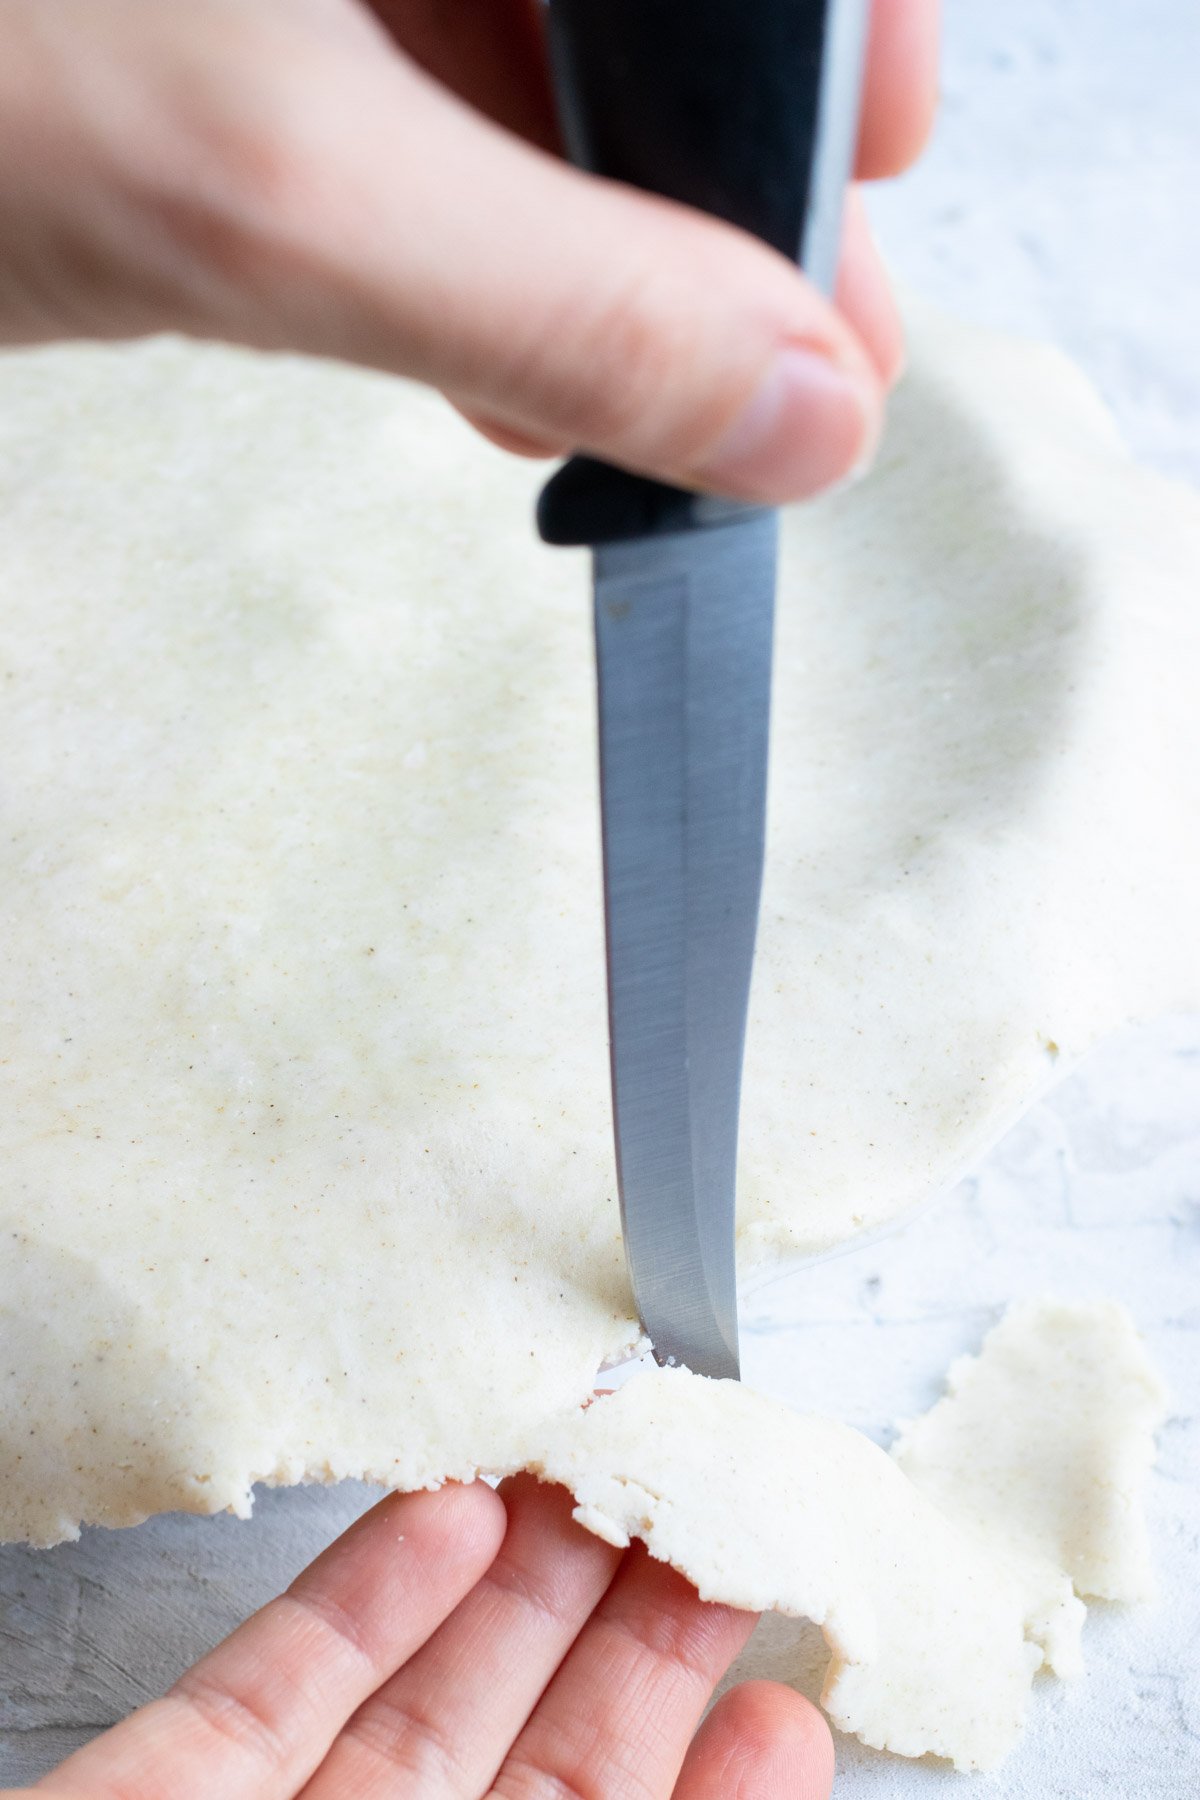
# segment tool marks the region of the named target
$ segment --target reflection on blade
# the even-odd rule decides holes
[[[739,1373],[734,1238],[736,1145],[742,1052],[762,867],[777,516],[771,511],[746,511],[726,523],[679,534],[602,546],[596,550],[595,618],[598,661],[612,1077],[623,1227],[636,1301],[657,1357],[715,1377]]]

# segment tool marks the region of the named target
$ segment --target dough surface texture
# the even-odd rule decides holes
[[[0,1535],[42,1543],[169,1509],[248,1511],[252,1483],[361,1476],[403,1488],[519,1467],[576,1468],[579,1494],[603,1476],[602,1422],[672,1401],[681,1422],[673,1474],[699,1506],[716,1444],[737,1442],[736,1507],[768,1506],[773,1473],[809,1453],[790,1415],[751,1394],[655,1375],[580,1415],[598,1366],[637,1338],[622,1258],[610,1149],[586,559],[539,547],[529,524],[538,473],[477,441],[434,396],[361,371],[162,340],[131,348],[61,348],[0,358],[0,1238]],[[921,325],[878,469],[869,480],[785,520],[769,852],[745,1087],[740,1255],[747,1273],[871,1230],[950,1183],[1061,1065],[1129,1017],[1200,1000],[1196,568],[1200,528],[1193,498],[1132,466],[1087,385],[1055,354],[932,319]],[[999,1582],[971,1518],[942,1518],[862,1439],[820,1420],[811,1425],[832,1471],[861,1464],[878,1532],[896,1532],[920,1584],[919,1544],[936,1529],[984,1619],[1002,1620],[1006,1662],[981,1749],[949,1700],[941,1720],[857,1691],[888,1625],[819,1570],[788,1610],[825,1609],[852,1653],[834,1686],[835,1716],[876,1741],[986,1762],[1012,1726],[1033,1659],[1018,1581]],[[688,1527],[680,1565],[721,1593],[716,1549],[733,1524],[713,1511]],[[723,1596],[758,1605],[783,1552],[777,1539],[748,1587]],[[860,1533],[842,1559],[873,1568]],[[938,1600],[927,1640],[951,1628]]]

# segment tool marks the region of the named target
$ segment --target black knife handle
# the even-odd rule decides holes
[[[846,140],[856,117],[863,0],[549,0],[549,47],[562,127],[570,158],[580,167],[698,208],[755,234],[829,284],[831,231],[834,245],[844,183],[849,152],[823,153],[831,129]],[[592,543],[703,526],[733,507],[587,458],[574,458],[552,476],[539,500],[537,519],[542,538],[554,544]],[[850,73],[831,89],[827,62],[833,48]]]

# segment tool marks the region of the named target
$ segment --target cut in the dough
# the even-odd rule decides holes
[[[53,1543],[89,1520],[122,1525],[164,1508],[249,1510],[251,1484],[357,1475],[405,1488],[570,1456],[596,1368],[637,1337],[621,1248],[610,1139],[586,557],[540,547],[529,523],[538,473],[480,442],[436,397],[380,376],[299,360],[161,340],[130,348],[58,348],[0,358],[0,919],[1,1535]],[[788,514],[784,529],[767,877],[750,1026],[740,1187],[742,1267],[749,1271],[875,1227],[948,1184],[1059,1067],[1127,1017],[1200,1000],[1197,653],[1200,511],[1192,497],[1130,464],[1092,392],[1056,354],[932,319],[920,325],[877,470],[864,484]],[[839,1675],[832,1703],[879,1740],[953,1744],[950,1725],[879,1725],[856,1662]],[[859,1449],[880,1494],[921,1511],[898,1471]],[[729,1520],[701,1513],[690,1570],[701,1578]],[[734,1411],[739,1442],[758,1441],[754,1396],[687,1401]],[[770,1490],[773,1438],[740,1479]],[[693,1509],[710,1485],[700,1433],[691,1467]],[[988,1731],[998,1744],[1016,1707],[1011,1681]],[[861,1651],[861,1610],[837,1627]]]

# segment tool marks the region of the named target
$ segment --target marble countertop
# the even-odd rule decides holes
[[[931,1404],[951,1360],[977,1343],[1008,1300],[1030,1294],[1112,1295],[1129,1305],[1176,1397],[1147,1499],[1163,1597],[1154,1607],[1093,1609],[1084,1636],[1089,1671],[1081,1683],[1038,1682],[1026,1739],[996,1777],[964,1778],[935,1763],[906,1764],[840,1740],[837,1800],[904,1800],[971,1785],[1000,1800],[1185,1800],[1200,1781],[1200,1019],[1170,1019],[1131,1031],[1098,1054],[1035,1109],[949,1201],[885,1240],[782,1279],[757,1293],[747,1331],[747,1374],[793,1404],[832,1410],[884,1442],[892,1422]],[[1193,78],[1200,63],[1200,11],[1173,0],[1011,0],[1001,9],[948,0],[944,106],[934,144],[920,170],[876,197],[873,210],[887,254],[906,286],[967,316],[1057,340],[1091,372],[1143,459],[1200,482],[1200,358],[1194,342],[1200,235],[1183,225],[1200,187],[1200,117]],[[28,1781],[152,1694],[286,1582],[373,1499],[370,1489],[346,1483],[335,1489],[262,1493],[252,1522],[170,1516],[126,1532],[87,1531],[80,1542],[47,1553],[0,1547],[0,1783]]]

